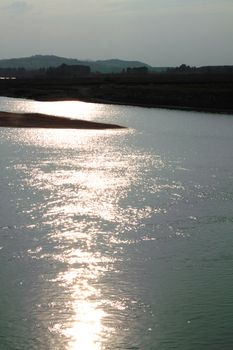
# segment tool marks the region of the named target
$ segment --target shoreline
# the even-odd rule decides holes
[[[153,75],[132,77],[121,75],[102,75],[94,77],[71,79],[45,79],[39,78],[0,81],[0,96],[16,98],[24,98],[39,101],[80,101],[90,103],[95,103],[152,108],[174,110],[203,112],[219,114],[228,114],[233,115],[233,76],[227,76],[223,75],[215,76],[210,75],[198,76],[191,76],[187,75],[179,76]]]
[[[113,101],[102,99],[74,99],[76,98],[71,99],[67,98],[62,99],[49,99],[51,98],[43,100],[41,99],[35,99],[35,101],[42,102],[48,102],[69,101],[73,101],[90,103],[97,104],[117,105],[122,106],[136,107],[147,108],[174,110],[181,111],[200,112],[207,113],[233,115],[233,109],[228,109],[208,108],[202,107],[182,106],[162,105],[135,103],[131,102],[127,102]]]
[[[217,114],[224,115],[222,114],[229,115],[233,115],[233,109],[228,109],[214,108],[204,107],[186,106],[164,105],[158,105],[150,103],[146,103],[122,102],[96,98],[78,98],[60,97],[55,97],[37,98],[35,97],[31,98],[23,96],[4,95],[0,95],[0,97],[15,98],[26,99],[34,101],[43,102],[49,102],[70,101],[83,102],[87,103],[100,104],[126,106],[133,107],[137,107],[159,109],[175,110],[180,111],[195,112],[199,112]]]
[[[70,119],[68,118],[36,113],[18,113],[0,112],[0,127],[25,128],[37,128],[68,129],[90,129],[94,130],[115,129],[125,129],[126,127],[114,124],[102,123],[90,121]]]

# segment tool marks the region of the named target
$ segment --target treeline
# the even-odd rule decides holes
[[[72,79],[76,78],[81,79],[89,79],[94,80],[109,79],[127,81],[141,80],[141,82],[146,81],[156,81],[160,82],[175,81],[189,81],[187,80],[195,81],[217,79],[232,79],[233,75],[233,66],[213,66],[193,67],[183,64],[181,66],[173,68],[168,68],[162,72],[158,72],[152,71],[145,66],[137,67],[129,67],[125,69],[122,69],[121,73],[109,73],[93,72],[89,66],[85,65],[69,65],[63,64],[57,67],[53,67],[36,69],[31,70],[20,67],[18,68],[0,68],[0,77],[7,77],[21,79],[32,79],[36,78],[49,79]]]
[[[46,76],[46,69],[42,68],[34,70],[28,70],[24,68],[20,67],[18,68],[0,68],[0,77],[4,77],[25,78],[30,78]]]
[[[68,65],[64,63],[57,67],[42,68],[31,70],[20,67],[21,68],[0,68],[0,77],[28,78],[52,78],[54,79],[59,78],[63,79],[65,78],[69,79],[74,78],[79,78],[92,76],[93,77],[102,75],[102,76],[114,74],[118,75],[124,74],[131,75],[144,75],[148,73],[148,69],[146,66],[136,67],[128,67],[127,69],[123,69],[121,73],[102,73],[97,71],[95,72],[91,72],[90,66],[84,65]]]
[[[233,65],[228,65],[210,66],[206,66],[196,67],[194,66],[192,67],[188,65],[184,64],[183,64],[178,67],[173,68],[169,68],[166,70],[166,74],[233,74]]]

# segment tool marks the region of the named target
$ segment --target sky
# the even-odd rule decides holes
[[[71,58],[86,59],[103,59],[116,58],[132,60],[139,60],[154,66],[177,66],[184,63],[192,66],[213,65],[233,65],[233,0],[0,0],[0,59],[18,57],[24,57],[39,54],[52,54]]]

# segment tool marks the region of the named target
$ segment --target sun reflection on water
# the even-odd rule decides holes
[[[48,282],[53,285],[54,304],[58,308],[54,312],[54,318],[49,327],[49,331],[59,337],[63,336],[67,339],[65,349],[70,350],[104,350],[109,338],[116,332],[113,320],[106,322],[112,316],[108,313],[121,312],[126,308],[126,300],[130,300],[129,296],[121,298],[114,292],[110,291],[118,286],[107,286],[106,281],[108,274],[118,274],[117,264],[121,261],[123,252],[122,244],[126,245],[136,241],[135,237],[130,238],[126,236],[127,231],[138,225],[139,220],[150,216],[154,209],[147,205],[143,208],[122,205],[131,188],[141,181],[140,175],[141,167],[146,162],[152,162],[151,156],[124,148],[123,140],[131,135],[132,130],[115,131],[67,130],[32,130],[28,129],[14,134],[18,137],[17,141],[30,146],[31,150],[35,149],[37,156],[35,160],[32,152],[30,161],[17,167],[18,172],[23,172],[27,181],[25,187],[30,188],[41,196],[43,205],[35,203],[31,211],[35,221],[42,222],[48,233],[46,237],[47,244],[38,243],[38,249],[27,252],[36,259],[43,259],[50,262],[55,267],[56,275],[48,278]],[[156,164],[158,168],[164,165],[159,157]],[[144,194],[135,192],[136,197]],[[61,114],[65,111],[60,110]]]
[[[95,271],[95,267],[91,263],[91,271],[89,271],[89,276],[87,276],[86,268],[76,269],[78,268],[72,268],[57,278],[63,286],[67,289],[71,288],[71,299],[70,299],[74,313],[72,318],[65,328],[60,324],[54,325],[52,331],[62,334],[69,339],[68,344],[68,350],[99,350],[103,348],[102,346],[103,340],[109,332],[103,324],[103,319],[106,315],[99,300],[101,298],[101,294],[99,290],[91,285],[91,283],[87,280],[92,279],[95,281],[98,277],[98,271]],[[90,269],[90,265],[88,269]]]
[[[192,295],[195,278],[186,279],[195,265],[200,265],[195,252],[194,265],[190,263],[192,247],[201,247],[200,260],[209,252],[209,245],[202,245],[206,238],[215,239],[219,248],[219,232],[226,227],[230,229],[231,219],[228,214],[230,196],[224,183],[217,183],[221,177],[227,179],[227,168],[220,172],[214,167],[210,171],[204,167],[204,157],[199,164],[196,157],[194,161],[177,159],[177,155],[182,148],[180,140],[180,126],[175,134],[165,133],[157,118],[153,124],[147,123],[147,110],[141,110],[139,115],[134,116],[136,110],[132,109],[128,121],[133,123],[135,117],[143,120],[140,132],[128,129],[119,131],[3,129],[1,135],[2,206],[1,241],[3,288],[3,300],[10,301],[3,309],[3,328],[6,332],[2,336],[3,345],[13,348],[60,350],[95,350],[160,348],[172,343],[173,334],[178,334],[177,343],[181,340],[190,312],[198,322],[200,317],[195,318],[195,310],[189,308],[193,300]],[[177,325],[177,296],[182,307],[184,297],[188,294],[185,316],[181,317]],[[218,202],[224,204],[222,213],[215,216]],[[213,255],[214,263],[221,252],[218,248]],[[122,120],[127,119],[127,109],[122,109]],[[170,134],[172,139],[167,143],[161,139]],[[213,260],[204,259],[204,268]],[[184,156],[194,155],[194,151],[187,153],[185,147]],[[68,107],[72,105],[65,103],[66,113],[71,113]],[[168,121],[164,115],[165,120],[172,129],[171,117]],[[170,325],[174,323],[175,328],[167,327],[167,319]],[[201,172],[195,170],[198,163],[201,168]],[[214,166],[214,156],[209,165]],[[95,118],[94,108],[90,115]],[[51,114],[60,112],[53,109]],[[201,340],[195,338],[193,344]],[[36,108],[35,112],[44,112]],[[205,211],[205,207],[213,209]],[[213,274],[214,286],[216,278]]]
[[[86,350],[90,349],[94,350],[98,350],[102,349],[101,334],[103,331],[103,327],[101,321],[104,316],[104,312],[97,309],[96,305],[88,304],[85,301],[83,305],[79,302],[77,306],[78,316],[74,325],[71,329],[67,329],[66,334],[75,340],[70,342],[70,350]]]
[[[107,247],[111,233],[107,234],[99,227],[103,223],[114,223],[122,220],[122,212],[119,212],[119,200],[124,197],[125,193],[132,180],[132,173],[129,177],[125,176],[129,165],[128,156],[122,157],[122,153],[116,152],[109,144],[109,140],[120,137],[119,132],[89,132],[83,131],[76,133],[64,131],[55,132],[53,131],[37,132],[26,130],[24,136],[23,143],[32,143],[32,134],[37,136],[33,138],[34,146],[49,149],[48,154],[49,158],[40,164],[30,163],[31,168],[23,167],[19,170],[28,173],[28,185],[48,194],[42,212],[44,224],[51,228],[49,239],[54,248],[52,255],[42,249],[30,253],[39,257],[61,263],[67,268],[61,272],[51,282],[58,285],[65,291],[64,296],[67,306],[72,307],[72,314],[68,320],[65,316],[64,321],[56,320],[50,328],[50,333],[67,338],[67,350],[101,350],[114,330],[110,325],[106,326],[104,321],[108,314],[106,307],[107,303],[102,295],[101,279],[105,277],[108,272],[113,270],[116,257],[112,256],[113,247]],[[114,305],[117,309],[118,302]],[[59,166],[56,165],[59,158]]]
[[[61,116],[65,116],[74,119],[85,119],[85,120],[90,118],[93,120],[95,114],[96,108],[95,104],[82,102],[80,100],[79,102],[75,101],[65,101],[61,102],[50,102],[38,103],[38,104],[34,106],[35,110],[38,111],[38,109],[43,113],[51,115]]]
[[[60,116],[64,116],[77,119],[86,119],[91,116],[92,118],[96,113],[96,109],[98,105],[92,103],[88,103],[79,101],[64,101],[44,102],[22,99],[8,98],[1,102],[2,110],[14,112],[33,113],[33,112],[38,113]]]
[[[103,121],[115,116],[116,110],[109,105],[97,104],[79,101],[55,101],[43,102],[26,99],[12,98],[1,98],[0,96],[1,110],[7,112],[30,113],[38,113],[57,116],[66,117],[73,119],[93,120],[92,121],[101,119]]]

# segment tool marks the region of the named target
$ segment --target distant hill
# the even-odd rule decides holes
[[[152,67],[144,62],[136,61],[131,61],[116,59],[100,60],[94,61],[73,59],[51,55],[33,55],[35,56],[19,58],[5,59],[0,60],[0,68],[24,68],[28,70],[34,70],[42,68],[57,67],[64,63],[68,65],[89,65],[92,72],[109,73],[118,73],[125,69],[129,67],[134,68],[145,66],[152,71],[160,71],[165,69]]]

